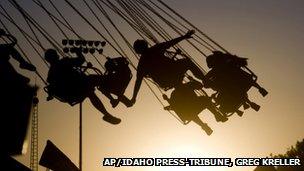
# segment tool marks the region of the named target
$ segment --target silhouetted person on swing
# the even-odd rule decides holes
[[[101,101],[97,96],[94,91],[96,86],[100,83],[100,77],[97,75],[86,75],[81,71],[77,70],[77,68],[81,67],[85,60],[84,56],[83,56],[80,48],[76,49],[76,53],[77,57],[75,58],[67,58],[67,57],[60,59],[55,49],[48,49],[45,53],[45,58],[50,64],[50,68],[48,74],[47,82],[49,83],[48,90],[49,95],[48,100],[52,99],[52,95],[60,94],[64,96],[69,101],[77,100],[78,96],[83,96],[84,98],[88,97],[95,108],[104,114],[103,119],[104,120],[112,124],[117,124],[121,122],[121,120],[111,115],[105,108]]]
[[[4,135],[1,135],[5,138],[0,142],[0,151],[11,155],[21,154],[22,150],[23,143],[26,135],[32,104],[33,98],[36,94],[37,88],[29,85],[30,79],[18,73],[10,62],[10,56],[18,62],[21,69],[25,69],[31,71],[36,71],[35,66],[26,61],[21,55],[14,47],[17,43],[17,39],[13,35],[7,34],[4,30],[0,29],[0,37],[6,42],[0,45],[0,92],[1,96],[0,100],[1,116],[2,123],[0,125],[0,129],[3,130]]]
[[[186,83],[182,83],[176,86],[172,92],[170,98],[170,100],[165,94],[164,96],[165,100],[167,100],[170,105],[170,106],[165,107],[166,110],[172,110],[185,122],[193,121],[197,124],[209,135],[213,132],[211,128],[205,123],[200,119],[198,115],[204,110],[207,109],[213,114],[217,122],[223,122],[227,121],[227,118],[222,115],[217,109],[208,96],[202,95],[198,96],[195,92],[195,90],[199,90],[202,89],[203,85],[197,81],[190,77],[190,81]]]
[[[244,81],[246,76],[242,75],[242,74],[246,73],[239,68],[247,66],[247,58],[244,58],[229,54],[218,51],[214,51],[212,55],[207,56],[206,60],[208,67],[212,69],[207,73],[205,77],[207,81],[205,85],[210,87],[217,91],[223,89],[224,86],[225,88],[225,84],[234,84],[232,79],[238,79],[238,84],[242,84],[242,81]],[[265,96],[269,93],[263,88],[255,82],[251,81],[251,85],[257,88],[262,95]],[[245,78],[242,80],[240,79]],[[234,85],[229,85],[232,86]]]
[[[99,87],[98,85],[98,90],[99,90],[109,99],[112,106],[114,109],[118,104],[120,102],[121,102],[128,107],[132,106],[132,104],[130,100],[124,95],[125,90],[127,87],[132,77],[132,75],[131,71],[128,66],[129,63],[126,58],[122,57],[117,57],[115,58],[107,58],[107,60],[105,64],[105,69],[106,69],[105,73],[101,76],[101,81]],[[112,93],[113,94],[118,97],[117,98],[113,98]]]
[[[182,81],[187,70],[190,70],[194,75],[196,77],[202,80],[204,79],[204,75],[200,69],[188,58],[175,60],[165,56],[166,50],[183,40],[191,38],[192,34],[194,34],[194,30],[190,30],[184,35],[166,42],[160,43],[155,45],[151,47],[148,47],[148,43],[144,40],[136,40],[133,46],[136,53],[140,54],[139,62],[137,68],[137,76],[134,89],[133,96],[131,100],[134,104],[135,103],[137,95],[144,77],[150,77],[155,82],[163,89],[169,89],[182,82]]]
[[[204,86],[208,88],[211,88],[219,93],[219,99],[220,103],[224,104],[228,104],[227,100],[231,102],[231,101],[235,101],[239,100],[244,105],[244,109],[251,107],[258,112],[260,106],[253,102],[248,99],[247,91],[249,90],[251,86],[256,87],[263,96],[265,96],[269,93],[257,83],[252,77],[257,77],[252,73],[248,73],[241,69],[241,67],[247,67],[247,58],[244,58],[229,54],[218,51],[214,51],[212,55],[210,55],[206,58],[207,66],[212,69],[205,75]],[[220,110],[226,108],[226,109],[230,108],[228,105],[220,106]],[[242,111],[237,110],[238,115],[242,116]]]

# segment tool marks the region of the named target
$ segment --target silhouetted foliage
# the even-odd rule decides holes
[[[290,147],[285,154],[281,154],[275,155],[272,157],[279,158],[299,158],[301,162],[301,166],[279,166],[277,167],[277,171],[303,171],[304,169],[304,139],[301,141],[297,141],[295,145]]]
[[[276,168],[268,166],[261,166],[257,167],[254,171],[272,171],[274,168],[274,171],[303,171],[304,169],[304,139],[301,141],[297,141],[295,145],[290,147],[285,154],[278,154],[276,155],[270,154],[270,157],[275,158],[296,158],[300,159],[301,165],[302,166],[276,166]]]
[[[255,168],[254,171],[277,171],[275,167],[273,166],[259,166]]]

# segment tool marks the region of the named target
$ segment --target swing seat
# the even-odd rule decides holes
[[[89,77],[82,72],[77,72],[79,71],[75,72],[73,76],[65,78],[61,78],[57,81],[59,82],[51,83],[45,87],[44,88],[45,92],[49,93],[49,97],[54,97],[60,101],[66,103],[71,104],[69,105],[73,106],[81,102],[87,97],[90,92],[90,91],[94,91],[94,85],[90,85],[88,78]]]
[[[50,98],[54,97],[58,100],[64,103],[67,103],[73,106],[80,103],[87,97],[84,93],[77,92],[64,92],[64,90],[58,90],[50,85],[49,85],[45,87],[44,88],[45,92],[47,92],[48,93]]]

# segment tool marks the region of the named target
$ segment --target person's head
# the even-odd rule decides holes
[[[148,49],[148,43],[147,41],[138,39],[138,40],[135,41],[133,45],[133,47],[136,53],[141,54],[147,49]]]
[[[59,60],[59,57],[56,50],[52,49],[48,49],[48,51],[47,49],[44,56],[45,58],[45,60],[51,64]]]
[[[224,54],[220,51],[213,51],[213,54],[212,54],[208,56],[207,55],[206,62],[208,67],[211,68],[215,67],[217,64],[218,66],[219,58]]]

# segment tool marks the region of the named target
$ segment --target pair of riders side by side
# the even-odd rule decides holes
[[[103,80],[102,75],[93,74],[87,75],[83,72],[78,69],[81,67],[85,61],[85,59],[80,48],[76,50],[77,58],[68,58],[66,57],[61,59],[57,53],[55,49],[48,49],[45,53],[45,57],[46,61],[50,63],[50,68],[48,74],[47,82],[49,83],[48,87],[48,91],[49,95],[48,100],[52,99],[52,95],[64,97],[67,102],[75,101],[79,100],[79,103],[87,97],[95,108],[100,111],[104,115],[102,119],[112,124],[118,124],[122,121],[120,119],[115,117],[108,112],[103,104],[96,94],[95,91],[95,87],[99,86]],[[108,92],[102,91],[111,101],[116,100]]]
[[[216,91],[225,91],[222,89],[230,85],[230,87],[235,86],[236,82],[232,81],[236,80],[240,83],[240,78],[244,80],[246,76],[241,77],[246,73],[239,69],[242,67],[246,67],[247,65],[247,58],[244,58],[233,55],[219,51],[213,51],[213,54],[207,56],[206,61],[207,65],[211,70],[206,74],[205,78],[206,82],[205,83],[205,87],[209,87],[215,90]],[[249,84],[258,89],[262,96],[267,96],[268,92],[258,84],[251,79],[249,80],[245,80],[249,82]]]
[[[247,68],[247,58],[244,58],[229,54],[218,51],[214,51],[213,54],[209,55],[206,59],[207,65],[211,70],[205,75],[205,79],[204,86],[207,88],[211,88],[217,92],[213,95],[217,104],[219,104],[222,112],[227,113],[236,112],[240,117],[244,113],[238,109],[240,105],[243,105],[244,109],[251,107],[258,112],[260,106],[253,102],[248,99],[247,91],[252,87],[257,88],[262,96],[265,96],[269,93],[257,83],[257,78],[254,73]],[[229,101],[229,103],[226,102]]]
[[[189,58],[177,59],[175,60],[164,55],[168,48],[169,49],[181,41],[187,39],[192,38],[192,35],[195,33],[194,30],[190,30],[184,35],[168,41],[157,44],[151,47],[148,46],[148,42],[144,40],[136,40],[133,45],[135,52],[140,55],[139,64],[138,62],[136,80],[131,100],[133,104],[136,102],[137,95],[139,91],[142,82],[144,78],[151,78],[160,88],[165,89],[176,88],[182,84],[184,78],[187,71],[191,71],[194,76],[199,79],[203,82],[205,81],[205,77],[202,71]],[[209,127],[206,127],[206,124],[200,121],[198,117],[194,117],[191,119],[198,124],[210,135],[212,132]],[[223,116],[218,116],[218,112],[212,112],[215,116],[217,120],[225,121],[228,119]]]

